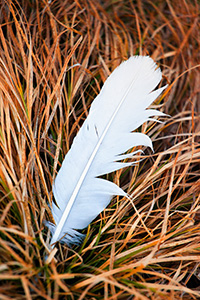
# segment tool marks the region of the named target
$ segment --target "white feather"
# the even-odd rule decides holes
[[[88,116],[73,142],[72,146],[66,156],[55,180],[53,187],[53,191],[57,205],[52,203],[52,212],[56,225],[46,222],[52,233],[51,245],[59,240],[68,244],[79,244],[84,236],[75,229],[83,229],[107,206],[114,195],[126,196],[126,193],[119,187],[111,182],[97,177],[133,164],[132,162],[127,163],[119,162],[126,158],[130,158],[130,154],[125,154],[126,151],[133,147],[141,145],[151,147],[152,149],[152,143],[149,137],[141,133],[131,132],[140,126],[152,116],[160,116],[164,114],[155,110],[145,110],[161,93],[167,86],[154,90],[159,83],[162,77],[161,71],[149,56],[136,56],[130,58],[119,66],[114,71],[105,82],[100,93],[93,102]]]

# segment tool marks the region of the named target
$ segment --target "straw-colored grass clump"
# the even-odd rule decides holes
[[[142,299],[199,299],[200,223],[200,170],[200,123],[199,20],[199,1],[131,1],[89,1],[85,0],[25,1],[1,0],[0,11],[0,263],[0,299],[55,299]],[[52,198],[52,183],[65,155],[69,149],[73,139],[87,115],[91,103],[112,70],[130,55],[150,55],[162,69],[163,77],[161,85],[168,83],[169,87],[155,105],[168,116],[163,123],[147,123],[139,129],[151,136],[154,146],[154,153],[147,149],[145,159],[132,168],[109,175],[111,180],[123,187],[131,196],[131,200],[114,198],[108,208],[85,230],[86,238],[81,247],[58,246],[58,252],[49,255],[49,231],[44,225],[44,220],[52,220],[50,209]]]

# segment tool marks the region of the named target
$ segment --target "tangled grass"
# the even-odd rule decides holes
[[[159,299],[199,299],[200,222],[200,116],[200,68],[199,1],[143,0],[108,1],[80,0],[25,1],[1,0],[0,11],[0,193],[0,298],[4,300],[42,299],[50,300],[67,299],[132,299],[136,300]],[[140,130],[151,136],[154,146],[154,154],[146,148],[144,160],[132,168],[112,174],[112,180],[124,188],[131,195],[131,200],[115,197],[108,208],[97,217],[85,231],[86,239],[81,247],[58,246],[58,252],[48,253],[50,233],[44,225],[44,220],[52,220],[50,205],[53,200],[52,183],[65,155],[88,112],[90,104],[111,72],[125,59],[136,54],[149,55],[161,66],[163,74],[162,84],[170,84],[163,96],[154,105],[170,116],[162,123],[146,123]]]

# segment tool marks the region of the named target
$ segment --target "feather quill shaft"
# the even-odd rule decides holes
[[[141,145],[152,147],[151,140],[146,135],[139,133],[133,133],[131,132],[141,125],[153,115],[164,115],[160,112],[155,110],[145,110],[159,95],[166,87],[153,91],[160,81],[162,76],[159,68],[156,71],[156,66],[152,59],[148,57],[139,56],[137,57],[132,57],[117,68],[106,81],[100,93],[93,102],[88,116],[76,137],[69,152],[66,156],[64,161],[54,183],[53,190],[58,207],[53,202],[52,211],[56,225],[46,222],[52,233],[51,245],[60,240],[68,244],[79,244],[84,236],[75,229],[83,229],[106,207],[114,195],[119,195],[126,196],[125,192],[113,183],[99,178],[99,176],[119,169],[134,164],[118,162],[131,156],[123,153],[133,147]],[[79,153],[83,148],[83,156]],[[120,144],[117,138],[121,139]],[[145,74],[145,66],[147,70]]]

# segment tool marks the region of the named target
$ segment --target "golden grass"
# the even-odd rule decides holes
[[[0,299],[55,299],[132,299],[136,300],[157,299],[199,299],[199,287],[192,284],[193,275],[198,281],[200,253],[200,226],[199,222],[200,204],[200,178],[199,174],[200,156],[199,138],[200,132],[200,74],[199,1],[172,1],[88,1],[84,0],[20,1],[1,1],[0,25],[0,263]],[[86,239],[81,247],[68,248],[63,246],[49,256],[47,265],[44,260],[48,254],[49,231],[44,227],[43,220],[53,220],[49,207],[52,201],[52,183],[63,159],[88,112],[90,104],[108,75],[123,60],[134,54],[148,54],[161,66],[163,73],[163,83],[168,82],[170,87],[156,103],[164,113],[171,115],[163,124],[148,123],[143,125],[141,130],[148,133],[153,139],[155,154],[146,149],[146,159],[133,168],[115,173],[111,179],[122,186],[131,196],[131,200],[114,198],[111,204],[86,230]]]

